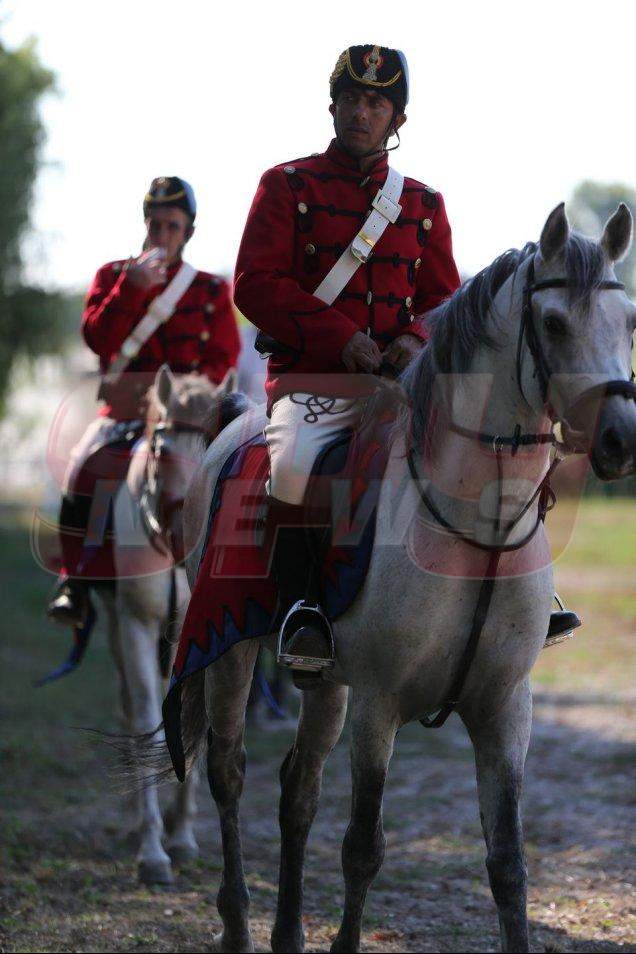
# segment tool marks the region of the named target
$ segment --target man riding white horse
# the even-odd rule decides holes
[[[240,347],[238,330],[227,283],[212,274],[194,269],[182,260],[183,249],[195,231],[196,204],[192,186],[177,176],[154,178],[142,204],[147,237],[140,257],[110,262],[99,269],[89,290],[82,321],[82,333],[87,344],[99,357],[103,376],[100,395],[105,401],[98,419],[92,422],[72,452],[64,484],[59,523],[63,566],[58,588],[48,607],[48,617],[63,623],[81,627],[88,613],[90,581],[108,576],[108,560],[100,559],[112,500],[128,466],[129,452],[144,426],[144,396],[158,369],[165,363],[175,372],[202,374],[216,384],[223,380],[228,370],[236,366]],[[108,448],[118,447],[119,456],[107,456]],[[101,530],[96,546],[93,530],[98,525]],[[90,546],[87,530],[91,528]]]
[[[279,589],[279,662],[301,671],[316,673],[333,665],[334,647],[330,622],[321,606],[319,549],[307,531],[304,509],[306,490],[318,453],[330,435],[355,426],[375,385],[373,375],[385,368],[401,372],[425,344],[428,332],[420,317],[450,296],[461,283],[452,253],[451,232],[441,194],[429,186],[398,174],[388,166],[389,139],[405,125],[409,88],[407,61],[402,51],[371,45],[351,46],[340,55],[329,82],[335,135],[326,152],[273,167],[263,175],[247,220],[236,267],[235,300],[241,312],[261,330],[260,350],[270,354],[267,383],[269,422],[265,429],[270,459],[270,517],[278,528],[273,553],[273,569]],[[572,613],[552,615],[551,633],[570,629],[579,622]]]

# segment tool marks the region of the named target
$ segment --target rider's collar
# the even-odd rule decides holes
[[[379,177],[386,178],[388,167],[388,153],[385,151],[379,154],[371,167],[364,174],[360,169],[357,159],[346,152],[336,138],[333,138],[326,152],[327,157],[334,165],[351,170],[366,178],[374,178]]]

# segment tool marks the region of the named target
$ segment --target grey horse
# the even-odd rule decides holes
[[[117,496],[114,515],[115,530],[120,546],[132,545],[142,567],[145,553],[154,553],[140,518],[143,489],[152,481],[162,488],[160,498],[169,515],[160,529],[177,539],[181,533],[181,505],[197,462],[220,426],[221,410],[229,405],[237,414],[248,405],[243,399],[234,407],[236,372],[231,369],[218,387],[200,375],[173,376],[166,365],[160,368],[147,399],[146,433],[136,446],[125,485]],[[161,547],[163,569],[132,576],[130,567],[117,567],[122,572],[115,587],[104,594],[109,640],[118,675],[121,712],[125,731],[135,735],[152,730],[160,720],[160,708],[163,691],[158,648],[166,630],[171,624],[178,628],[182,622],[190,595],[185,573],[181,565],[174,565],[169,546]],[[172,864],[182,864],[198,856],[198,849],[194,834],[196,771],[191,772],[186,784],[176,790],[174,802],[163,819],[156,784],[136,785],[127,807],[134,812],[133,830],[138,836],[137,868],[140,880],[149,884],[173,882]],[[153,439],[154,434],[162,436],[160,447]]]
[[[271,939],[273,951],[303,951],[303,866],[306,841],[317,808],[323,767],[343,728],[349,693],[351,697],[352,812],[342,849],[345,895],[343,918],[331,951],[358,951],[365,894],[381,866],[385,845],[382,823],[383,791],[396,733],[406,722],[429,718],[447,703],[463,662],[494,548],[502,551],[475,653],[454,705],[474,745],[481,818],[487,849],[486,866],[499,916],[502,948],[507,951],[527,951],[526,874],[519,801],[533,714],[529,674],[544,643],[554,589],[549,548],[539,510],[543,503],[537,491],[548,468],[552,426],[560,422],[563,440],[570,449],[585,445],[596,471],[605,479],[617,479],[636,470],[636,408],[630,390],[630,351],[636,311],[615,278],[614,265],[631,246],[632,215],[622,204],[607,223],[599,243],[573,233],[561,204],[549,215],[538,243],[504,253],[431,315],[432,339],[400,381],[413,411],[410,423],[396,428],[378,508],[376,539],[367,578],[359,597],[335,625],[337,664],[329,682],[303,693],[296,738],[281,767],[281,855],[278,903]],[[206,741],[208,778],[220,819],[225,866],[217,902],[224,929],[213,941],[219,951],[253,951],[239,828],[239,806],[246,758],[243,741],[246,704],[259,641],[246,639],[184,685],[182,733],[187,756]],[[221,466],[236,445],[264,427],[262,407],[232,422],[210,446],[185,502],[184,524],[190,584],[194,585],[212,493]],[[601,392],[597,385],[609,381],[620,386]]]

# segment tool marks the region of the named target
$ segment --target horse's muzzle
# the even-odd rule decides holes
[[[636,472],[636,404],[633,399],[614,394],[602,402],[598,418],[598,423],[591,446],[590,458],[596,476],[603,481],[617,480],[631,475]]]

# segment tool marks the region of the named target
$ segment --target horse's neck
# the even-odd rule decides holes
[[[132,456],[126,477],[126,481],[130,494],[134,500],[138,500],[141,495],[145,479],[147,462],[149,450],[149,442],[147,436],[144,436],[136,443],[134,452]]]
[[[501,349],[496,351],[483,347],[477,350],[468,373],[443,376],[441,400],[435,404],[439,411],[430,452],[421,462],[421,471],[429,481],[428,490],[446,519],[455,526],[469,527],[481,521],[486,526],[500,513],[505,520],[514,518],[533,495],[548,467],[549,448],[547,444],[525,446],[513,455],[509,446],[497,456],[493,446],[473,437],[456,433],[449,425],[454,424],[479,434],[511,438],[517,431],[523,434],[540,434],[549,432],[550,424],[545,414],[530,407],[519,392],[516,370],[517,337],[520,317],[516,293],[508,291],[509,299],[500,304],[500,313],[509,316],[509,332]],[[535,505],[511,535],[511,542],[522,536],[536,517]]]
[[[475,355],[468,373],[451,377],[451,385],[446,410],[448,421],[481,433],[502,436],[512,436],[517,429],[523,434],[537,434],[549,431],[550,423],[547,415],[529,406],[519,392],[516,377],[516,363],[506,352],[492,352],[482,348]]]

